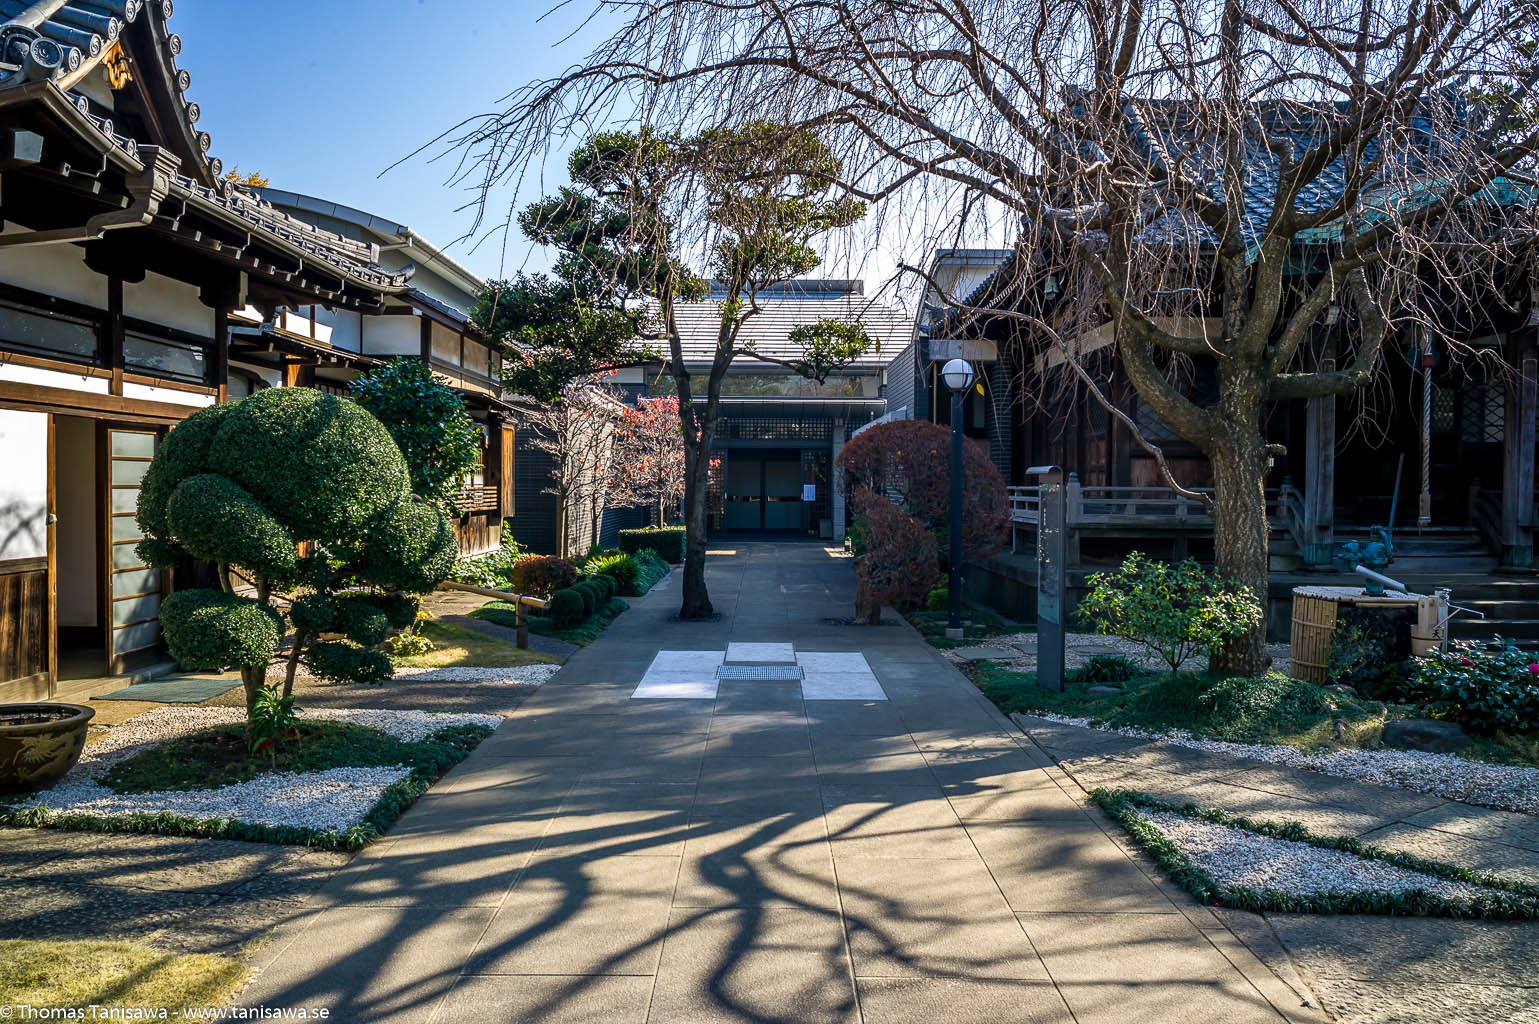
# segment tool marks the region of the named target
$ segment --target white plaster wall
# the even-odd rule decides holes
[[[257,376],[268,387],[276,387],[281,385],[282,381],[281,371],[267,367],[238,361],[231,361],[231,367],[239,367]]]
[[[214,336],[214,310],[200,302],[198,287],[153,273],[147,273],[144,282],[124,282],[124,311],[126,315],[209,338]]]
[[[6,468],[0,475],[0,560],[46,557],[47,552],[46,529],[48,469],[47,460],[47,414],[0,409],[0,457]]]
[[[125,381],[123,385],[124,397],[141,399],[195,407],[209,406],[215,403],[215,396],[168,388],[156,387]]]
[[[330,345],[353,352],[360,352],[362,341],[362,315],[356,312],[345,310],[329,310],[323,307],[317,307],[315,313],[315,321],[330,328]]]
[[[95,471],[97,456],[95,421],[79,417],[57,416],[56,421],[56,495],[60,518],[57,526],[58,622],[62,627],[96,627],[99,623],[97,594],[98,586],[97,535],[100,511],[97,502]]]
[[[421,334],[420,319],[414,315],[366,316],[362,323],[362,350],[364,354],[384,356],[393,355],[421,355]]]
[[[0,249],[0,281],[105,310],[107,303],[107,278],[90,270],[84,263],[84,248],[71,244],[55,244],[40,246]],[[7,224],[4,234],[17,233],[26,230],[15,224]]]
[[[0,355],[0,380],[11,382],[51,387],[98,394],[107,394],[109,390],[108,378],[89,376],[28,366],[4,361],[4,357]]]

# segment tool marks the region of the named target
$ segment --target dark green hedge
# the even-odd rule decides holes
[[[168,649],[184,669],[194,671],[218,671],[266,664],[278,650],[283,631],[282,617],[270,606],[262,602],[209,589],[178,590],[161,602],[159,614]]]
[[[619,548],[623,552],[633,554],[645,548],[651,548],[667,561],[674,563],[682,562],[684,558],[685,528],[681,526],[670,526],[620,531],[618,539]]]
[[[588,613],[584,610],[587,606],[581,594],[569,588],[558,591],[551,597],[548,614],[557,628],[569,628],[581,622]]]

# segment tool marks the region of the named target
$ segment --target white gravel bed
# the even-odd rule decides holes
[[[561,665],[540,663],[519,666],[499,667],[396,668],[393,676],[397,678],[410,678],[415,681],[455,683],[507,682],[528,685],[540,685],[561,669]],[[268,679],[282,679],[286,672],[286,665],[274,665],[269,668]],[[304,666],[300,666],[295,678],[314,678]]]
[[[1118,656],[1147,669],[1167,671],[1169,667],[1163,659],[1149,653],[1143,644],[1124,638],[1105,635],[1072,632],[1065,635],[1065,664],[1068,669],[1079,668],[1096,656]],[[941,649],[941,655],[954,662],[966,662],[974,658],[958,652],[982,648],[998,651],[997,661],[1013,669],[1029,671],[1037,667],[1038,634],[1033,631],[979,638],[968,638],[965,647]],[[1285,643],[1265,645],[1274,667],[1280,671],[1287,671],[1290,658],[1290,645]],[[1183,670],[1205,670],[1209,661],[1205,654],[1191,655],[1182,665]]]
[[[1409,870],[1389,863],[1362,858],[1343,851],[1318,848],[1307,843],[1264,836],[1229,826],[1192,819],[1172,812],[1138,808],[1138,817],[1155,826],[1221,886],[1238,886],[1268,892],[1300,896],[1373,892],[1400,896],[1418,890],[1446,899],[1464,901],[1490,894],[1492,889]]]
[[[105,735],[87,745],[77,765],[60,782],[17,803],[19,807],[41,806],[56,812],[115,817],[139,813],[171,813],[194,819],[230,819],[254,824],[344,830],[361,821],[386,788],[411,774],[407,767],[340,767],[312,773],[278,772],[211,790],[116,793],[98,781],[114,764],[172,738],[208,727],[245,721],[244,708],[199,707],[158,707],[109,729]],[[494,728],[503,720],[497,715],[442,714],[414,711],[315,709],[302,712],[299,719],[345,722],[379,730],[408,742],[417,742],[447,726],[473,724]]]
[[[1161,742],[1234,757],[1247,758],[1343,778],[1441,796],[1448,799],[1494,807],[1525,814],[1539,815],[1539,768],[1493,764],[1446,754],[1394,749],[1368,750],[1350,748],[1324,751],[1308,751],[1282,744],[1249,744],[1202,739],[1178,731],[1155,733],[1134,729],[1109,727],[1084,718],[1037,712],[1031,717]]]

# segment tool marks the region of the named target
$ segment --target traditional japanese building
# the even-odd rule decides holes
[[[861,323],[874,344],[870,352],[819,384],[783,366],[739,356],[723,381],[720,421],[713,446],[709,503],[711,531],[737,535],[843,537],[845,514],[842,496],[835,492],[832,466],[849,434],[885,414],[889,403],[883,392],[883,371],[895,351],[909,342],[913,319],[906,311],[866,298],[862,281],[798,279],[762,291],[757,299],[762,311],[748,318],[741,331],[738,343],[772,359],[794,361],[801,351],[790,335],[795,329],[827,318]],[[686,364],[702,386],[716,348],[722,293],[718,287],[705,301],[680,304],[677,317]],[[675,383],[662,365],[654,365],[636,374],[652,393],[672,393]]]
[[[417,239],[393,240],[376,222],[351,231],[343,214],[318,227],[299,197],[281,206],[226,181],[188,92],[191,75],[176,65],[182,42],[169,28],[171,0],[98,0],[77,4],[50,1],[0,5],[0,345],[0,446],[7,470],[0,480],[0,699],[86,695],[123,684],[102,678],[149,671],[165,662],[156,611],[179,576],[140,564],[135,513],[138,483],[166,430],[199,408],[264,387],[301,384],[341,388],[356,371],[402,354],[421,358],[455,380],[486,427],[488,460],[477,512],[462,524],[462,545],[471,551],[494,542],[502,514],[511,513],[506,406],[501,405],[496,358],[453,305],[424,282],[452,281],[458,272]],[[283,452],[274,452],[273,472],[283,472]]]

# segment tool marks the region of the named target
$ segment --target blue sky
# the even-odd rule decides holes
[[[170,23],[185,43],[178,63],[193,76],[189,96],[203,108],[199,126],[213,135],[212,153],[230,167],[262,172],[277,187],[330,199],[406,224],[441,246],[470,230],[471,213],[458,210],[471,196],[445,183],[452,167],[419,156],[383,174],[386,168],[468,115],[499,109],[502,96],[531,79],[554,74],[579,61],[599,36],[592,31],[552,49],[575,26],[579,9],[538,20],[551,4],[545,0],[266,0],[259,4],[221,0],[181,0]],[[496,238],[473,250],[465,242],[450,247],[451,254],[485,278],[513,272],[525,264],[527,248],[515,231],[505,254]],[[497,214],[505,213],[512,195],[504,193]],[[530,267],[544,265],[536,253]]]

